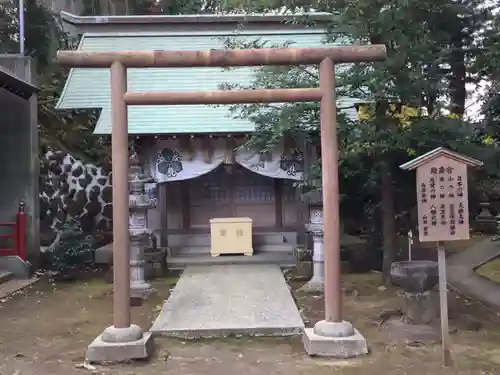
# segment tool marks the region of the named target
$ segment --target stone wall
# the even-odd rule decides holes
[[[55,236],[55,231],[70,217],[77,219],[85,231],[91,231],[95,229],[106,231],[111,231],[112,204],[111,169],[109,165],[99,166],[92,164],[86,164],[67,153],[50,151],[41,157],[40,168],[41,172],[40,191],[40,226],[42,246],[47,246]]]

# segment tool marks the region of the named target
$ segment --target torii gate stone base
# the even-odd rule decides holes
[[[139,51],[105,52],[59,51],[58,56],[59,63],[74,68],[110,68],[111,85],[112,133],[113,212],[114,304],[113,325],[107,328],[88,348],[87,359],[92,362],[115,362],[149,357],[151,342],[151,333],[144,333],[140,327],[131,324],[130,299],[128,162],[128,105],[189,105],[302,102],[320,101],[320,117],[322,164],[322,187],[324,214],[324,285],[325,319],[315,324],[314,328],[305,329],[303,340],[307,354],[346,358],[368,353],[365,338],[342,318],[342,293],[341,289],[338,163],[338,154],[334,73],[335,64],[342,63],[377,61],[385,59],[386,51],[383,45],[357,46],[326,48],[301,49],[285,48],[234,50],[186,51]],[[222,67],[277,65],[307,65],[320,64],[320,88],[258,90],[246,90],[203,92],[127,92],[127,68],[212,67]]]

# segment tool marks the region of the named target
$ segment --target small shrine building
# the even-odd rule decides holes
[[[149,228],[155,231],[160,246],[175,249],[169,264],[175,263],[175,257],[209,254],[210,236],[210,220],[216,218],[252,218],[254,254],[277,253],[290,256],[309,219],[308,207],[301,203],[300,192],[293,185],[302,179],[310,152],[302,146],[286,139],[271,153],[264,155],[258,150],[239,148],[246,136],[254,132],[255,126],[251,121],[234,117],[227,106],[187,105],[169,106],[133,106],[128,109],[130,137],[135,139],[142,162],[156,182],[157,207],[148,217]],[[78,50],[84,51],[159,50],[199,50],[222,49],[226,40],[232,37],[242,41],[267,40],[271,46],[289,43],[290,47],[311,48],[324,46],[325,30],[332,15],[312,12],[307,18],[316,24],[310,27],[293,23],[293,17],[272,15],[213,15],[81,17],[62,12],[62,17],[68,30],[83,35]],[[207,91],[218,90],[221,84],[251,84],[255,70],[245,67],[226,70],[217,68],[128,69],[128,89],[135,92],[158,91]],[[111,135],[109,70],[76,68],[71,70],[58,104],[57,109],[95,108],[102,109],[94,131],[97,135]],[[279,263],[288,258],[272,256]],[[178,262],[190,263],[188,258]],[[338,98],[345,103],[349,98]]]

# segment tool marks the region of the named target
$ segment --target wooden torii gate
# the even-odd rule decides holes
[[[101,342],[94,341],[95,349],[89,359],[113,361],[147,356],[147,350],[130,350],[133,345],[145,340],[141,328],[131,324],[129,250],[128,133],[127,105],[163,105],[224,104],[320,101],[320,124],[322,159],[322,185],[324,212],[324,256],[325,278],[324,285],[325,319],[315,324],[314,333],[323,337],[344,338],[354,334],[351,324],[342,321],[342,303],[340,257],[338,152],[336,113],[336,102],[334,74],[335,64],[378,61],[385,59],[387,49],[382,45],[352,45],[330,48],[283,48],[195,51],[136,51],[104,52],[58,51],[58,62],[65,66],[75,68],[110,68],[111,103],[112,117],[113,228],[114,310],[113,326],[108,327],[96,340]],[[307,65],[320,64],[320,88],[315,88],[194,92],[127,92],[127,68],[143,68],[226,67],[274,65]],[[318,354],[311,348],[309,354]],[[96,353],[102,348],[102,354]]]

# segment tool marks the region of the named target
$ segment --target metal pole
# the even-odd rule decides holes
[[[324,283],[325,317],[326,322],[342,322],[342,309],[340,253],[339,196],[338,161],[338,150],[336,117],[335,72],[333,59],[327,58],[320,63],[320,88],[323,94],[320,104],[321,159],[322,163],[322,187],[324,215]]]
[[[411,261],[412,261],[412,249],[413,239],[412,232],[410,229],[408,232],[408,260]]]
[[[449,335],[448,320],[448,310],[447,287],[446,262],[445,251],[440,242],[437,242],[438,261],[439,281],[440,314],[441,325],[442,345],[443,365],[446,367],[451,366],[451,359]]]
[[[127,106],[124,100],[124,95],[127,89],[127,72],[125,66],[119,62],[114,62],[111,66],[110,74],[111,82],[112,134],[112,173],[113,181],[112,185],[113,203],[113,267],[114,289],[114,317],[113,322],[115,328],[128,328],[131,322],[130,301],[130,275],[129,252],[129,197],[128,164],[128,119]]]
[[[19,20],[19,42],[20,54],[23,55],[25,54],[24,37],[25,39],[25,31],[24,10],[24,0],[19,0],[19,8],[18,12]]]

